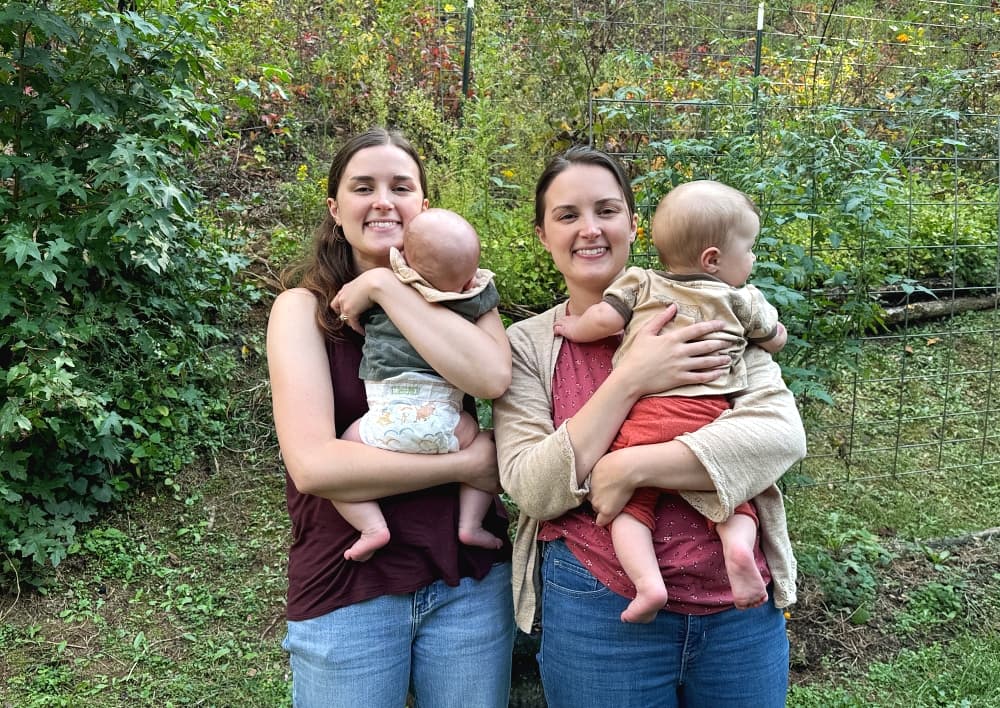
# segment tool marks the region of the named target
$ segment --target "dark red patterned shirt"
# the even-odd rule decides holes
[[[706,519],[678,495],[662,494],[657,506],[654,545],[669,597],[665,610],[685,614],[704,615],[732,608],[732,597],[718,536],[709,530]],[[542,522],[539,539],[545,541],[563,538],[574,555],[596,578],[614,592],[630,599],[635,597],[635,587],[626,575],[615,554],[609,528],[596,526],[594,512],[587,502],[554,520]],[[574,343],[564,339],[558,356],[553,382],[553,423],[556,428],[578,411],[610,374],[613,355],[620,341],[619,336],[592,343]],[[770,574],[757,540],[754,551],[757,564],[766,583],[770,581]]]

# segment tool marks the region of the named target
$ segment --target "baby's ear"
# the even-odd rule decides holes
[[[700,267],[703,272],[711,274],[718,270],[718,263],[721,252],[718,247],[713,246],[706,249],[701,253],[700,260]]]

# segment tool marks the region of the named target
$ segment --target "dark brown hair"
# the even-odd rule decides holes
[[[592,165],[604,168],[612,174],[620,187],[627,205],[629,219],[635,214],[635,200],[631,185],[623,167],[617,159],[598,149],[583,145],[572,147],[551,159],[544,169],[536,184],[534,225],[539,228],[544,224],[545,202],[546,194],[553,180],[566,169],[574,165]]]
[[[346,238],[341,227],[335,221],[325,206],[325,217],[314,233],[312,252],[308,258],[284,272],[281,281],[283,287],[299,286],[307,289],[317,297],[317,323],[328,336],[337,336],[344,325],[330,308],[329,304],[341,287],[358,275],[355,268],[352,247]],[[405,137],[399,132],[383,128],[374,128],[349,138],[334,156],[328,173],[327,198],[336,198],[339,185],[348,164],[355,154],[366,148],[390,145],[398,148],[411,157],[417,166],[420,186],[423,194],[427,194],[426,174],[419,154]]]

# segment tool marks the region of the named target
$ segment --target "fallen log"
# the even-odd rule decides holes
[[[933,300],[913,302],[906,305],[885,308],[884,325],[892,326],[907,322],[917,322],[934,319],[969,311],[984,310],[997,307],[1000,302],[1000,292],[985,296],[967,297],[944,300]]]

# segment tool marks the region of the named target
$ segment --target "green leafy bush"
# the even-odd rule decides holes
[[[948,173],[938,173],[930,177],[916,173],[909,187],[905,207],[897,210],[894,220],[897,232],[909,234],[906,242],[886,253],[888,269],[917,280],[958,288],[995,287],[998,272],[997,249],[997,188],[967,183]]]
[[[796,554],[801,572],[817,581],[829,606],[852,610],[852,621],[860,624],[868,621],[870,607],[881,584],[878,569],[889,564],[893,557],[870,532],[864,530],[852,519],[845,518],[836,512],[828,515],[824,546],[798,548]]]
[[[199,197],[183,159],[196,151],[216,121],[209,97],[200,93],[211,56],[206,46],[217,18],[187,4],[139,13],[108,12],[99,1],[50,6],[12,2],[0,10],[0,369],[0,551],[25,580],[32,564],[59,563],[74,541],[77,525],[91,518],[99,506],[116,498],[138,477],[165,478],[193,459],[198,447],[218,442],[226,412],[220,390],[234,366],[223,327],[254,295],[235,283],[245,261],[228,235],[201,227],[196,207]]]

